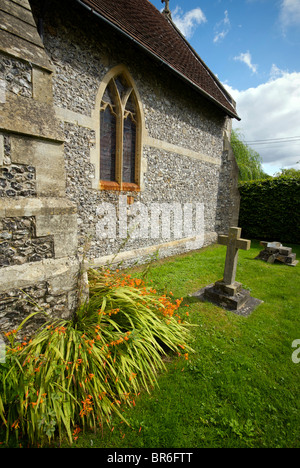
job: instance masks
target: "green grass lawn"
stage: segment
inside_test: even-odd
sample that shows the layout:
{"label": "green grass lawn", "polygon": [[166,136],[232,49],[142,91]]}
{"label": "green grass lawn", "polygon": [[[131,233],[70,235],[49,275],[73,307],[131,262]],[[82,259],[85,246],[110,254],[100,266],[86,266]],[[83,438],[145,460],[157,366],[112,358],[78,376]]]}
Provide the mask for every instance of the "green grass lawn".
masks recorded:
{"label": "green grass lawn", "polygon": [[[250,291],[252,296],[265,301],[248,318],[242,317],[207,303],[200,302],[189,295],[202,287],[222,278],[226,248],[221,246],[211,246],[198,252],[158,262],[149,270],[148,277],[159,292],[172,291],[175,299],[184,296],[184,304],[188,304],[189,318],[193,325],[192,334],[195,353],[186,360],[171,357],[167,363],[167,371],[159,376],[159,388],[154,388],[150,395],[143,391],[135,399],[135,406],[126,410],[126,417],[132,426],[127,426],[115,417],[113,429],[104,428],[104,432],[80,434],[73,447],[140,448],[273,447],[300,448],[300,364],[292,362],[292,342],[300,337],[300,263],[296,268],[278,264],[271,265],[254,259],[261,248],[257,242],[252,242],[251,251],[239,251],[237,278]],[[300,246],[291,246],[300,259]],[[137,270],[133,273],[138,276],[141,270]]]}

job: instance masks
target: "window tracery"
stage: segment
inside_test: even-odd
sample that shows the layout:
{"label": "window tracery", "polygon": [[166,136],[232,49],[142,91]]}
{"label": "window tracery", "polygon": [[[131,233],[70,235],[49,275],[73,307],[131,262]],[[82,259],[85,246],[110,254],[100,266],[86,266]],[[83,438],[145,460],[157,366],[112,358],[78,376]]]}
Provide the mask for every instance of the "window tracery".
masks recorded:
{"label": "window tracery", "polygon": [[137,98],[133,87],[127,78],[122,73],[110,79],[102,97],[100,112],[100,180],[101,188],[105,188],[126,189],[133,190],[138,188],[139,140],[139,135],[141,124],[139,116]]}

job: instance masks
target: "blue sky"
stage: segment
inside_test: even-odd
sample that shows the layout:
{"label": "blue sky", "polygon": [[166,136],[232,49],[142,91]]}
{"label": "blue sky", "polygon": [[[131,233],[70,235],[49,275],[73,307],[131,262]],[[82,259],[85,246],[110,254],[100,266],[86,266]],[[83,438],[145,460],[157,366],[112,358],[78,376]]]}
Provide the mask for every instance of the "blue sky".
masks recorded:
{"label": "blue sky", "polygon": [[[169,0],[173,20],[200,56],[231,93],[237,104],[237,110],[242,120],[241,122],[234,121],[233,126],[241,132],[246,142],[256,142],[250,144],[252,148],[259,152],[263,160],[263,168],[271,175],[283,168],[295,167],[300,170],[300,0]],[[150,0],[160,11],[165,7],[160,0]]]}

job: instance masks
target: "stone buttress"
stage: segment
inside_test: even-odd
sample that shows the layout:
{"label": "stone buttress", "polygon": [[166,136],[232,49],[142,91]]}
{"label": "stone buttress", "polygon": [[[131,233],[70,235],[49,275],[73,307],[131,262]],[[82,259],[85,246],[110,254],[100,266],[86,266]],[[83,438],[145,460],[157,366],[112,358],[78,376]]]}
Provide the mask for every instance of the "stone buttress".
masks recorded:
{"label": "stone buttress", "polygon": [[[28,0],[0,0],[0,266],[0,332],[4,333],[18,326],[32,311],[44,310],[48,317],[67,318],[74,311],[77,301],[77,286],[79,263],[77,257],[77,223],[76,206],[65,196],[64,137],[54,112],[52,90],[52,77],[53,69],[37,30]],[[37,319],[28,322],[26,334],[30,334],[38,323],[42,323],[46,316],[41,314],[41,320]]]}

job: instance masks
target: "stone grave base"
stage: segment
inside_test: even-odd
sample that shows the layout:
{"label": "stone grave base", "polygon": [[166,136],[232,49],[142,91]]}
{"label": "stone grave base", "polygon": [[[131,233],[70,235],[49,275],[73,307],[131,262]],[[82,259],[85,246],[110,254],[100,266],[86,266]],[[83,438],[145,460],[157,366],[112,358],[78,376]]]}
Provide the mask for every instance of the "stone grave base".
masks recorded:
{"label": "stone grave base", "polygon": [[242,284],[236,282],[231,285],[227,285],[221,281],[215,283],[203,288],[192,295],[203,301],[208,301],[225,309],[233,312],[239,315],[246,316],[250,315],[255,308],[263,302],[250,296],[250,292],[242,288]]}

